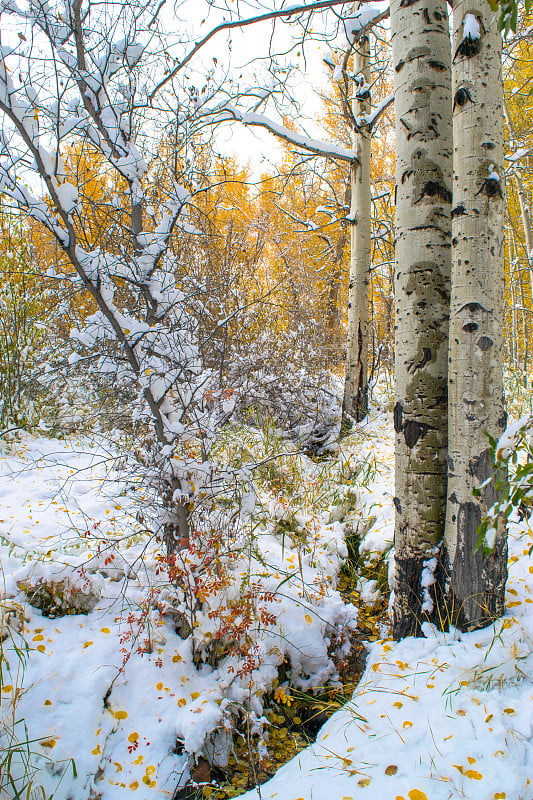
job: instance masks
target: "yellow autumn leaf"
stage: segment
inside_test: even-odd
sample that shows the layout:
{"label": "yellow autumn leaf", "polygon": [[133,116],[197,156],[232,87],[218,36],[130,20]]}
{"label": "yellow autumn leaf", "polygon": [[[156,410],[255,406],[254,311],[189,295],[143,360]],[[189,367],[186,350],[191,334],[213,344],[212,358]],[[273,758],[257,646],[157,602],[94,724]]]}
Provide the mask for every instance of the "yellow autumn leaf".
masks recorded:
{"label": "yellow autumn leaf", "polygon": [[193,700],[198,698],[200,695],[200,693],[196,691],[191,693],[191,697]]}
{"label": "yellow autumn leaf", "polygon": [[128,737],[128,741],[132,743],[133,743],[138,740],[139,736],[140,735],[136,732],[132,732]]}
{"label": "yellow autumn leaf", "polygon": [[48,739],[43,739],[39,742],[41,746],[47,748],[51,748],[55,747],[57,741],[53,738],[46,738]]}
{"label": "yellow autumn leaf", "polygon": [[476,761],[477,760],[473,757],[469,756],[467,758],[469,764],[474,764]]}
{"label": "yellow autumn leaf", "polygon": [[143,755],[139,755],[133,762],[134,765],[138,765],[143,763],[144,759],[144,757]]}
{"label": "yellow autumn leaf", "polygon": [[48,706],[52,705],[52,701],[48,699],[47,699],[44,701],[44,705]]}
{"label": "yellow autumn leaf", "polygon": [[187,703],[186,699],[185,698],[181,698],[177,700],[177,705],[181,707],[185,706]]}
{"label": "yellow autumn leaf", "polygon": [[181,662],[183,660],[181,656],[182,655],[177,654],[172,657],[172,662],[177,663]]}
{"label": "yellow autumn leaf", "polygon": [[399,701],[397,701],[393,703],[393,705],[394,707],[399,709],[403,707],[403,703]]}
{"label": "yellow autumn leaf", "polygon": [[93,755],[97,755],[101,753],[101,749],[100,745],[97,745],[96,748],[95,748],[91,751]]}
{"label": "yellow autumn leaf", "polygon": [[138,788],[139,784],[137,781],[135,781],[131,783],[129,787],[130,789],[135,790]]}
{"label": "yellow autumn leaf", "polygon": [[151,775],[155,772],[155,766],[153,765],[149,765],[146,769],[146,774]]}
{"label": "yellow autumn leaf", "polygon": [[496,792],[494,795],[494,800],[505,800],[506,796],[506,793],[504,792]]}
{"label": "yellow autumn leaf", "polygon": [[114,765],[116,769],[116,772],[121,772],[123,769],[122,765],[118,762],[113,762]]}
{"label": "yellow autumn leaf", "polygon": [[398,770],[398,769],[397,765],[390,765],[385,768],[385,773],[387,776],[391,776],[396,774]]}
{"label": "yellow autumn leaf", "polygon": [[102,629],[101,627],[101,632],[106,634],[110,633],[110,629],[107,627],[103,627]]}
{"label": "yellow autumn leaf", "polygon": [[408,792],[408,797],[412,800],[427,800],[427,797],[425,793],[418,789],[413,789]]}
{"label": "yellow autumn leaf", "polygon": [[473,770],[466,770],[464,773],[466,777],[467,777],[474,780],[480,780],[484,777],[483,776],[480,772]]}
{"label": "yellow autumn leaf", "polygon": [[309,625],[311,625],[313,621],[311,616],[308,614],[306,614],[304,618],[305,618],[306,623]]}
{"label": "yellow autumn leaf", "polygon": [[45,652],[46,648],[45,649],[45,645],[41,644],[37,646],[37,650],[41,652]]}
{"label": "yellow autumn leaf", "polygon": [[405,720],[403,724],[403,728],[409,728],[413,726],[413,725],[412,721],[406,720]]}
{"label": "yellow autumn leaf", "polygon": [[13,690],[13,686],[10,684],[3,686],[2,688],[2,692],[4,693],[8,693],[12,691]]}
{"label": "yellow autumn leaf", "polygon": [[509,708],[505,708],[504,711],[505,714],[512,714],[516,713],[514,708],[508,707]]}
{"label": "yellow autumn leaf", "polygon": [[156,685],[156,689],[160,691],[161,690],[163,689],[163,685],[165,685],[161,682],[158,682]]}
{"label": "yellow autumn leaf", "polygon": [[92,645],[93,643],[93,641],[88,641],[83,644],[83,649],[84,649]]}
{"label": "yellow autumn leaf", "polygon": [[114,715],[116,719],[121,720],[125,719],[128,717],[128,713],[126,711],[120,710],[116,712],[115,711]]}

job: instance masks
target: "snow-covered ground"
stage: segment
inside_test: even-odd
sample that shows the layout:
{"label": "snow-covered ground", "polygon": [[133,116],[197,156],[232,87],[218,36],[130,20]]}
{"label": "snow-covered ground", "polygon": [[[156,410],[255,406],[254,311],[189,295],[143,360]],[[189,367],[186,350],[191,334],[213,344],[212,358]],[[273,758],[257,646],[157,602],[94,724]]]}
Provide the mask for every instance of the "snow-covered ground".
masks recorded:
{"label": "snow-covered ground", "polygon": [[[295,683],[306,689],[336,675],[325,641],[332,632],[354,627],[358,611],[341,600],[334,583],[345,553],[343,529],[357,520],[336,519],[335,508],[319,517],[301,512],[299,523],[314,545],[303,551],[270,523],[259,526],[255,556],[238,551],[228,567],[236,598],[252,576],[272,620],[264,622],[252,692],[248,675],[239,676],[239,655],[228,655],[216,666],[194,664],[190,639],[181,639],[170,616],[155,614],[153,600],[164,600],[165,577],[158,568],[158,543],[148,541],[135,517],[142,502],[142,487],[133,490],[107,471],[114,451],[82,442],[25,438],[0,457],[0,554],[2,566],[3,623],[11,632],[2,644],[12,669],[2,674],[2,712],[16,695],[16,719],[25,719],[34,752],[35,783],[52,793],[66,768],[55,798],[76,800],[169,797],[187,769],[187,758],[174,752],[177,738],[192,752],[199,752],[207,734],[218,726],[230,725],[235,704],[272,686],[282,659],[291,663]],[[533,561],[529,555],[533,533],[526,522],[510,525],[510,566],[506,615],[491,628],[471,634],[441,634],[426,625],[424,638],[394,643],[386,638],[370,645],[366,670],[350,703],[330,718],[312,745],[279,770],[269,782],[243,797],[285,800],[344,800],[374,796],[380,800],[533,799]],[[367,555],[390,547],[393,523],[392,425],[388,416],[379,416],[347,444],[360,460],[373,453],[379,465],[371,486],[358,490],[358,520],[375,519],[361,546]],[[43,579],[66,582],[89,613],[50,618],[28,603],[24,588],[39,586]],[[9,643],[22,641],[15,630],[19,613],[25,613],[24,636],[29,648],[24,676]],[[216,619],[203,612],[196,619],[201,648],[215,634]],[[284,509],[263,497],[270,518],[283,517]],[[374,587],[363,584],[361,590],[371,600]],[[261,704],[252,700],[258,726]],[[221,749],[228,743],[219,738],[214,744]]]}
{"label": "snow-covered ground", "polygon": [[[307,547],[292,547],[290,534],[277,529],[287,512],[286,503],[265,496],[265,523],[255,524],[254,553],[249,553],[246,525],[241,538],[225,539],[224,569],[199,571],[209,579],[199,584],[204,605],[190,616],[196,647],[175,632],[175,617],[166,614],[169,580],[158,559],[162,545],[143,534],[138,512],[143,507],[143,488],[124,481],[113,469],[115,454],[112,448],[92,447],[86,442],[26,438],[0,458],[0,551],[3,572],[2,615],[3,649],[11,668],[2,675],[3,714],[15,700],[16,718],[26,721],[36,782],[59,799],[124,798],[136,791],[140,797],[168,797],[188,775],[188,757],[175,752],[178,739],[189,754],[218,750],[223,761],[229,737],[209,735],[217,728],[231,732],[235,711],[246,701],[251,705],[251,723],[259,730],[263,723],[261,695],[272,688],[284,659],[291,667],[293,684],[304,690],[336,677],[336,667],[328,651],[329,635],[346,633],[356,625],[357,609],[343,600],[333,585],[346,554],[342,525],[328,514],[321,520],[303,512],[298,519]],[[34,605],[51,586],[60,586],[67,607],[81,603],[84,613],[47,617]],[[236,645],[213,667],[205,654],[224,626]],[[234,611],[241,597],[254,598],[263,614],[244,620],[244,613],[219,614],[229,604]],[[237,648],[237,636],[257,638],[257,647],[250,650],[251,672],[243,671],[243,652]],[[184,574],[191,581],[202,554],[191,552],[185,557]],[[23,676],[13,647],[26,641],[28,648]],[[22,742],[27,737],[22,724],[13,731]],[[209,585],[221,576],[222,592]],[[24,616],[22,637],[17,631]]]}
{"label": "snow-covered ground", "polygon": [[[506,615],[489,628],[464,635],[455,630],[444,635],[429,624],[423,625],[424,638],[408,638],[398,643],[386,638],[370,645],[365,672],[349,704],[333,715],[321,730],[315,743],[281,768],[267,784],[242,796],[244,800],[323,800],[350,800],[372,797],[382,800],[503,800],[533,800],[533,558],[530,554],[533,543],[533,519],[519,523],[514,516],[509,526],[509,577],[506,588]],[[392,467],[380,471],[364,500],[379,512],[361,547],[362,551],[382,550],[393,535],[393,462],[392,425],[379,418],[369,427],[380,434],[375,453],[381,463]]]}

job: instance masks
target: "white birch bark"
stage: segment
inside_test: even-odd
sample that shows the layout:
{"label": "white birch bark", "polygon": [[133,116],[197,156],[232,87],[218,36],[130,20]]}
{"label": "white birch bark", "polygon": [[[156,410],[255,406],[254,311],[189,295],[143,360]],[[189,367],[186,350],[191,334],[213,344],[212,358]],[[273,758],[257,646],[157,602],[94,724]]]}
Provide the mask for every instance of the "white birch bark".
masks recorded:
{"label": "white birch bark", "polygon": [[522,222],[524,233],[526,249],[526,256],[528,265],[530,281],[531,296],[533,300],[533,230],[530,209],[523,184],[518,174],[515,172],[514,174],[521,213]]}
{"label": "white birch bark", "polygon": [[444,532],[446,485],[447,412],[447,345],[449,312],[451,179],[452,155],[451,132],[451,59],[447,7],[443,0],[391,0],[391,19],[396,117],[396,168],[395,371],[396,393],[394,415],[396,438],[396,486],[395,561],[393,613],[393,631],[396,638],[416,633],[424,616],[431,616],[433,601],[422,585],[422,573],[426,567],[430,568]]}
{"label": "white birch bark", "polygon": [[517,191],[520,205],[522,222],[523,226],[528,259],[528,263],[530,263],[533,257],[533,229],[531,221],[531,214],[524,187],[519,175],[515,172],[514,176],[517,187]]}
{"label": "white birch bark", "polygon": [[509,286],[511,297],[511,335],[509,345],[510,359],[513,370],[518,368],[518,345],[518,331],[516,307],[517,303],[516,301],[514,260],[511,256],[510,260],[509,279]]}
{"label": "white birch bark", "polygon": [[[497,17],[485,0],[457,0],[454,6],[453,77],[454,105],[454,175],[452,235],[453,252],[449,366],[449,453],[448,498],[445,539],[441,554],[446,588],[446,616],[461,629],[473,629],[485,626],[503,613],[507,560],[506,532],[502,527],[496,534],[492,553],[486,554],[478,545],[477,527],[497,496],[487,434],[498,440],[506,425],[502,379],[504,262],[503,135],[503,92],[501,78],[501,38],[497,30]],[[480,490],[480,497],[473,496],[474,489]]]}
{"label": "white birch bark", "polygon": [[[354,150],[359,164],[352,162],[350,166],[351,195],[350,224],[351,237],[346,371],[343,404],[343,425],[347,427],[350,418],[360,423],[368,413],[368,320],[371,253],[371,186],[370,182],[371,164],[371,132],[368,126],[361,126],[360,130],[354,133]],[[365,81],[354,91],[353,112],[356,118],[369,114],[371,109],[370,90],[370,57],[368,36],[364,36],[357,44],[354,59],[354,73]]]}

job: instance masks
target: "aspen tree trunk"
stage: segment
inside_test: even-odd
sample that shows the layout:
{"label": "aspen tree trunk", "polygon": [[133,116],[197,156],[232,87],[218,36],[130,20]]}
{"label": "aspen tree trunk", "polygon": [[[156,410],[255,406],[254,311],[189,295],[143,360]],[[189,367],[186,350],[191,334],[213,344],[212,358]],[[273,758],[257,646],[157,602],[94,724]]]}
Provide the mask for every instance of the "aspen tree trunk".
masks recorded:
{"label": "aspen tree trunk", "polygon": [[514,260],[511,246],[509,251],[510,257],[509,280],[509,286],[511,297],[511,334],[509,346],[509,354],[511,363],[513,370],[517,368],[518,364],[518,358],[517,354],[518,350],[518,332],[516,308],[516,298],[514,276]]}
{"label": "aspen tree trunk", "polygon": [[443,0],[392,0],[390,8],[394,73],[396,127],[396,167],[395,372],[396,394],[394,412],[396,439],[396,485],[395,562],[393,612],[393,631],[395,638],[417,633],[421,622],[433,612],[433,603],[422,583],[422,573],[432,568],[444,532],[446,489],[447,407],[447,359],[451,248],[450,235],[452,147],[451,140],[451,59],[447,7]]}
{"label": "aspen tree trunk", "polygon": [[[371,188],[370,184],[371,156],[371,131],[364,125],[354,136],[354,145],[359,163],[350,165],[351,196],[350,223],[351,235],[347,351],[345,383],[343,403],[343,429],[350,427],[350,418],[360,423],[368,413],[368,320],[371,250]],[[370,67],[369,38],[365,36],[357,42],[354,60],[354,73],[364,79],[355,90],[355,98],[353,102],[353,113],[356,118],[370,112],[371,102],[369,87],[370,81]]]}
{"label": "aspen tree trunk", "polygon": [[523,343],[522,366],[523,379],[522,382],[524,386],[527,386],[527,379],[526,375],[527,369],[527,364],[529,357],[529,332],[526,315],[526,300],[524,292],[524,283],[522,274],[522,270],[517,270],[518,278],[518,285],[520,289],[520,301],[522,308],[522,339]]}
{"label": "aspen tree trunk", "polygon": [[[491,552],[486,554],[478,544],[477,526],[498,497],[492,480],[494,473],[487,434],[498,439],[506,426],[502,377],[504,264],[503,133],[503,91],[501,77],[501,37],[497,30],[497,17],[485,0],[458,0],[454,5],[453,78],[454,183],[452,288],[450,322],[448,499],[445,538],[441,554],[445,582],[445,613],[449,621],[464,630],[486,626],[504,612],[504,592],[507,573],[507,551],[506,532],[503,526],[497,531]],[[474,489],[480,490],[480,497],[473,496]]]}
{"label": "aspen tree trunk", "polygon": [[531,297],[533,301],[533,230],[529,205],[526,196],[523,184],[518,174],[516,172],[514,176],[517,188],[518,195],[525,240],[526,248],[526,254],[530,278]]}
{"label": "aspen tree trunk", "polygon": [[529,206],[523,184],[518,174],[515,173],[514,177],[515,179],[519,201],[527,251],[528,264],[532,262],[533,256],[533,230],[531,220],[531,215]]}

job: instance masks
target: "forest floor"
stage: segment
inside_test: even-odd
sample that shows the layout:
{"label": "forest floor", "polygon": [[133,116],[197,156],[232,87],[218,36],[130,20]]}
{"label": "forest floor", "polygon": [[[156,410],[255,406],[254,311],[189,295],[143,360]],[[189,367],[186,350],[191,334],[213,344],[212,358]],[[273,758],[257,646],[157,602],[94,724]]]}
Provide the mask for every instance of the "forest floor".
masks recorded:
{"label": "forest floor", "polygon": [[[254,500],[240,498],[250,513],[239,518],[240,534],[203,530],[182,567],[181,580],[192,582],[192,604],[171,594],[159,543],[147,535],[144,514],[152,499],[117,460],[115,447],[103,440],[35,438],[25,434],[0,452],[1,659],[2,783],[5,799],[13,800],[25,780],[34,794],[62,800],[172,798],[176,787],[195,777],[204,796],[231,797],[272,774],[278,764],[291,759],[260,787],[241,795],[248,800],[347,800],[374,795],[382,800],[499,800],[533,800],[533,532],[528,522],[511,522],[506,615],[487,630],[463,635],[456,631],[445,634],[426,624],[423,638],[392,642],[387,625],[387,570],[393,533],[393,435],[390,414],[382,411],[322,460],[283,454],[286,444],[250,430],[235,431],[227,445],[256,460],[276,449],[279,457],[257,475]],[[20,779],[8,789],[6,775]],[[207,759],[223,766],[209,768]]]}

